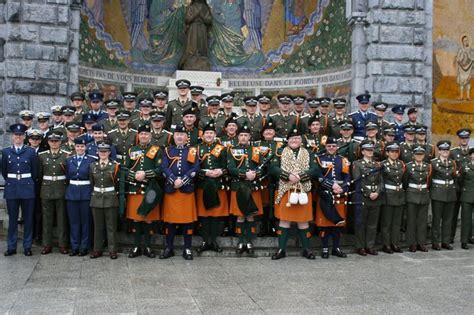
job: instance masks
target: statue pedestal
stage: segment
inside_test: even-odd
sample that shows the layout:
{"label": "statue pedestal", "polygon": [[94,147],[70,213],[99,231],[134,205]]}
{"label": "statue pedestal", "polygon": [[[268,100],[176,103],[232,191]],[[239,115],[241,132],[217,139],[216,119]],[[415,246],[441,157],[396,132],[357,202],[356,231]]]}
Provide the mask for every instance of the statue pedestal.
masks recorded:
{"label": "statue pedestal", "polygon": [[228,86],[228,81],[224,81],[222,78],[222,72],[192,71],[178,70],[175,74],[175,79],[170,79],[168,84],[169,94],[169,100],[178,98],[177,89],[175,82],[180,79],[186,79],[190,81],[192,85],[203,86],[205,89],[203,93],[206,97],[213,95],[220,95],[231,90]]}

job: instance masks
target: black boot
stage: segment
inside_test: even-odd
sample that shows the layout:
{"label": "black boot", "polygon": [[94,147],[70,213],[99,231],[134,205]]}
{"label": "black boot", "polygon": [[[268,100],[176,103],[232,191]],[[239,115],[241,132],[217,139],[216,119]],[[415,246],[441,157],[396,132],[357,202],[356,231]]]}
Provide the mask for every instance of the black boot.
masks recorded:
{"label": "black boot", "polygon": [[128,258],[134,258],[140,256],[142,253],[140,248],[138,247],[134,247],[129,251]]}
{"label": "black boot", "polygon": [[236,254],[241,255],[245,252],[246,252],[247,248],[246,247],[243,243],[239,243],[237,246],[236,250]]}
{"label": "black boot", "polygon": [[321,256],[324,259],[328,259],[329,257],[329,249],[327,248],[323,248]]}
{"label": "black boot", "polygon": [[151,258],[155,258],[156,256],[155,252],[149,247],[145,247],[144,251],[143,252],[144,256]]}
{"label": "black boot", "polygon": [[191,249],[187,248],[185,250],[184,248],[183,254],[183,258],[186,260],[193,260],[193,255]]}
{"label": "black boot", "polygon": [[197,247],[197,252],[200,253],[207,251],[211,249],[211,244],[210,244],[206,242],[202,242],[201,246],[198,249]]}
{"label": "black boot", "polygon": [[333,249],[331,254],[338,257],[343,258],[347,258],[347,255],[341,250],[343,249],[338,248],[334,248],[336,249]]}
{"label": "black boot", "polygon": [[313,252],[309,251],[308,249],[304,249],[302,253],[302,256],[308,259],[313,260],[315,259],[315,254],[314,256]]}
{"label": "black boot", "polygon": [[282,249],[279,249],[276,253],[271,256],[271,259],[274,260],[278,260],[286,257],[286,251]]}
{"label": "black boot", "polygon": [[175,256],[174,250],[168,248],[167,247],[159,257],[159,259],[167,259],[172,257]]}

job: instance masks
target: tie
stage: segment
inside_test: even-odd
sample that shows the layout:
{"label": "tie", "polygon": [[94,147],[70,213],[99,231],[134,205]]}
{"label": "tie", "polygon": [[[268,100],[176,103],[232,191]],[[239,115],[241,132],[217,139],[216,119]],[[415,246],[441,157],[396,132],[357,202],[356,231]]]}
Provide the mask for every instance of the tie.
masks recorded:
{"label": "tie", "polygon": [[19,154],[21,149],[22,148],[18,147],[16,149],[16,153]]}
{"label": "tie", "polygon": [[105,162],[101,162],[101,168],[103,168],[107,165],[106,164]]}
{"label": "tie", "polygon": [[264,126],[266,123],[266,117],[264,117],[266,116],[262,117],[262,125]]}
{"label": "tie", "polygon": [[78,165],[80,165],[82,161],[82,157],[80,155],[78,158]]}

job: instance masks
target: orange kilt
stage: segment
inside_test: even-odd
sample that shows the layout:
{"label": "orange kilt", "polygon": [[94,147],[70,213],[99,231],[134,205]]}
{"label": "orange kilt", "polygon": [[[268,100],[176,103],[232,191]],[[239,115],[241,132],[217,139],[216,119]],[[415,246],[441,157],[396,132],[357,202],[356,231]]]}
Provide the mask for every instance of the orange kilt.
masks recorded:
{"label": "orange kilt", "polygon": [[144,222],[159,221],[160,219],[160,206],[159,204],[154,208],[152,210],[146,217],[144,217],[138,214],[137,211],[143,200],[144,195],[140,194],[129,194],[127,198],[126,211],[126,215],[127,219],[128,219],[140,222]]}
{"label": "orange kilt", "polygon": [[[336,224],[335,224],[327,219],[324,215],[320,207],[319,195],[317,198],[316,217],[316,218],[315,222],[318,227],[336,227]],[[341,198],[336,198],[336,201],[340,201],[342,203],[338,204],[336,202],[335,206],[339,216],[345,220],[347,219],[347,207],[348,206],[343,203],[348,200],[345,196]],[[345,223],[344,225],[339,225],[338,227],[345,227]]]}
{"label": "orange kilt", "polygon": [[194,192],[188,193],[184,193],[178,190],[172,193],[164,193],[163,210],[162,208],[163,221],[169,223],[184,224],[191,223],[197,220],[197,214],[196,207],[195,196]]}
{"label": "orange kilt", "polygon": [[[275,217],[279,219],[284,221],[297,222],[308,222],[313,220],[312,201],[312,196],[311,192],[307,192],[308,198],[308,203],[305,205],[296,204],[298,205],[292,205],[289,207],[285,207],[288,201],[289,195],[287,191],[282,197],[279,204],[275,204]],[[277,193],[276,191],[275,198],[276,198]]]}
{"label": "orange kilt", "polygon": [[199,188],[196,191],[196,198],[197,212],[199,217],[220,217],[229,215],[229,207],[227,194],[227,190],[219,190],[218,193],[220,205],[211,209],[206,209],[204,205],[203,198],[204,193],[203,189]]}
{"label": "orange kilt", "polygon": [[[237,200],[236,191],[231,191],[230,204],[230,214],[237,216],[243,217],[244,215],[240,210],[238,206]],[[255,215],[262,215],[263,213],[262,199],[261,192],[259,191],[252,191],[251,195],[258,209],[258,213]]]}

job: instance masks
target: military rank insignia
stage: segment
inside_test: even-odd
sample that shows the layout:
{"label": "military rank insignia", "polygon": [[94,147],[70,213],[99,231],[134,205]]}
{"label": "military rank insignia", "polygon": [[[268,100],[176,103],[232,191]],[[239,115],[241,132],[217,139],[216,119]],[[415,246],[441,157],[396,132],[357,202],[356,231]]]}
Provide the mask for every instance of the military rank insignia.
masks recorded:
{"label": "military rank insignia", "polygon": [[211,152],[212,155],[217,158],[218,157],[219,157],[222,151],[225,147],[222,145],[217,144]]}
{"label": "military rank insignia", "polygon": [[147,157],[150,159],[154,159],[158,151],[159,151],[159,147],[157,146],[152,146],[148,151],[146,154],[146,158]]}
{"label": "military rank insignia", "polygon": [[194,163],[195,163],[197,151],[196,148],[192,147],[190,147],[188,152],[187,159],[188,162],[193,164]]}

